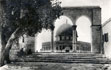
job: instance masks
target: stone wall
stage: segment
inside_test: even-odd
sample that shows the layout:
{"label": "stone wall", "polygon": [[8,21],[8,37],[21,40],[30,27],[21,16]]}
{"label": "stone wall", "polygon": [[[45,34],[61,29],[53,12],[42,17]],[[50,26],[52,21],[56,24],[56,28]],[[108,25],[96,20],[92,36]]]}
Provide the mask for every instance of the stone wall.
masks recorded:
{"label": "stone wall", "polygon": [[[25,38],[20,37],[18,43],[14,43],[11,49],[9,55],[10,53],[10,59],[13,60],[17,59],[19,55],[20,56],[28,55],[28,52],[30,48],[32,53],[35,52],[35,47],[34,49],[35,45],[34,47],[35,39],[35,37],[25,37],[27,36],[23,37]],[[23,50],[23,51],[20,50],[24,49]],[[24,39],[24,42],[23,40]]]}
{"label": "stone wall", "polygon": [[17,44],[13,44],[13,45],[9,53],[11,61],[13,58],[13,60],[18,58],[18,56],[17,55],[20,50],[20,49],[19,45],[18,47]]}
{"label": "stone wall", "polygon": [[26,50],[31,49],[32,52],[35,52],[35,37],[27,36],[25,35],[19,39],[19,45],[21,50],[23,47],[24,51],[28,51]]}

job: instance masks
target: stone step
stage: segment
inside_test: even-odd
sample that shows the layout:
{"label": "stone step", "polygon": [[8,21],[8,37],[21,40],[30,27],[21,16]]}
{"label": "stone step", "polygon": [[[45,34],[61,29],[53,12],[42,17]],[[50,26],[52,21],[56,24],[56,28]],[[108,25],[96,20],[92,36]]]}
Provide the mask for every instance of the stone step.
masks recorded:
{"label": "stone step", "polygon": [[52,59],[48,60],[30,60],[18,61],[19,62],[46,62],[59,63],[93,63],[102,64],[100,63],[104,64],[111,63],[111,62],[107,61],[95,60],[53,60],[55,59],[51,60]]}
{"label": "stone step", "polygon": [[44,53],[40,54],[33,54],[26,57],[102,57],[102,54],[45,54],[47,53],[43,54]]}
{"label": "stone step", "polygon": [[54,59],[45,58],[41,58],[37,59],[33,58],[29,59],[30,58],[24,58],[26,59],[16,60],[16,62],[50,62],[63,63],[108,63],[109,62],[110,64],[111,60],[110,62],[104,59],[56,59],[52,58]]}
{"label": "stone step", "polygon": [[111,63],[111,61],[110,61],[105,58],[103,58],[101,54],[62,54],[64,55],[60,54],[56,54],[58,53],[52,54],[47,53],[49,54],[44,53],[46,54],[41,53],[43,54],[37,53],[39,54],[35,53],[37,54],[27,55],[29,56],[24,56],[24,57],[13,60],[11,61],[16,62],[47,62],[62,63]]}

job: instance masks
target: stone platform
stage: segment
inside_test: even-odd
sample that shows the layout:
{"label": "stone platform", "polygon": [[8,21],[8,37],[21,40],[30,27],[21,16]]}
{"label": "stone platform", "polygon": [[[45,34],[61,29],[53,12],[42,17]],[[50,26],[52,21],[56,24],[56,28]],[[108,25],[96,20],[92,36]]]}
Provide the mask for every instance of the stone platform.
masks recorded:
{"label": "stone platform", "polygon": [[15,59],[16,60],[10,60],[14,63],[21,62],[43,62],[48,63],[46,62],[53,63],[84,63],[99,64],[110,64],[111,62],[111,60],[108,59],[104,57],[103,56],[102,54],[98,54],[86,53],[35,53],[31,55],[30,55]]}
{"label": "stone platform", "polygon": [[20,57],[14,60],[12,60],[11,64],[6,65],[2,67],[0,67],[0,70],[111,70],[111,60],[106,59],[108,58],[103,57],[103,55],[101,54],[83,53],[75,53],[77,54],[73,53],[34,53],[34,54],[26,56],[24,56],[20,58]]}

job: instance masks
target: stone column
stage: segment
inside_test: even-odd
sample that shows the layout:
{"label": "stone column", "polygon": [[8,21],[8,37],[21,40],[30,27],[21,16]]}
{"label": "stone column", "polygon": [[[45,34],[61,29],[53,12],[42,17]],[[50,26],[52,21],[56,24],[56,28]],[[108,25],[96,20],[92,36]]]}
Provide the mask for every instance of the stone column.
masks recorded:
{"label": "stone column", "polygon": [[101,49],[103,45],[102,44],[102,34],[101,21],[101,8],[96,8],[92,10],[92,19],[91,17],[92,21],[91,20],[92,23],[92,27],[91,25],[92,31],[92,44],[91,49],[92,53],[99,54],[101,53]]}
{"label": "stone column", "polygon": [[52,52],[54,52],[54,28],[56,27],[52,26],[51,27],[51,42]]}
{"label": "stone column", "polygon": [[72,42],[72,46],[73,52],[76,52],[77,42],[77,36],[76,27],[78,26],[74,25],[72,27],[73,35],[72,39],[73,37]]}
{"label": "stone column", "polygon": [[102,44],[102,32],[101,25],[93,25],[92,28],[92,41],[91,52],[94,53],[99,53],[97,54],[101,53],[102,49],[101,51],[103,45]]}

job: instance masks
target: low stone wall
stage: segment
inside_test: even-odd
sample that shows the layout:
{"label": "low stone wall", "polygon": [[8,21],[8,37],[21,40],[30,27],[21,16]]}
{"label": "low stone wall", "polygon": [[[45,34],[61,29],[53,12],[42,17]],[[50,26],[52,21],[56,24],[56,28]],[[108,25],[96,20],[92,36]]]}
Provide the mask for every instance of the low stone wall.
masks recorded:
{"label": "low stone wall", "polygon": [[10,50],[10,59],[13,60],[18,58],[17,54],[18,50]]}

